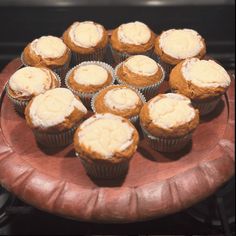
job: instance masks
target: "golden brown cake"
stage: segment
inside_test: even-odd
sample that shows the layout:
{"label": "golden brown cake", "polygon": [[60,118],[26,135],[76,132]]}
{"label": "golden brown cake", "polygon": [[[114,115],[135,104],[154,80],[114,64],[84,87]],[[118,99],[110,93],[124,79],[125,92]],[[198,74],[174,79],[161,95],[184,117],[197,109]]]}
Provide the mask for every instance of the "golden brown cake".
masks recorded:
{"label": "golden brown cake", "polygon": [[160,94],[155,97],[145,104],[142,109],[140,115],[140,123],[145,137],[149,144],[155,149],[165,152],[170,152],[177,151],[183,148],[190,141],[192,133],[196,128],[199,123],[199,114],[198,110],[193,108],[191,104],[191,100],[186,97],[182,95],[171,93],[165,94]]}
{"label": "golden brown cake", "polygon": [[170,87],[174,92],[182,94],[186,96],[192,100],[194,106],[199,109],[201,115],[205,115],[209,113],[214,110],[219,101],[221,96],[225,93],[230,84],[231,80],[229,75],[224,68],[212,60],[201,60],[197,58],[193,58],[191,59],[187,59],[176,66],[171,72],[170,77],[169,83]]}
{"label": "golden brown cake", "polygon": [[108,113],[96,114],[91,117],[82,123],[76,131],[74,137],[74,145],[77,156],[79,157],[87,172],[91,176],[97,178],[115,178],[124,176],[128,169],[128,165],[130,160],[133,156],[137,148],[139,137],[137,130],[134,127],[127,119]]}

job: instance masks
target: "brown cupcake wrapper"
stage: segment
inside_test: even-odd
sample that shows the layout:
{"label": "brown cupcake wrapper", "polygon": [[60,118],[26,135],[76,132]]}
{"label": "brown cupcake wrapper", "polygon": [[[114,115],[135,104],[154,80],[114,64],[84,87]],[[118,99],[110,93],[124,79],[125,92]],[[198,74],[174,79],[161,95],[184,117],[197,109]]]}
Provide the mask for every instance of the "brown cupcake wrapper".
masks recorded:
{"label": "brown cupcake wrapper", "polygon": [[160,64],[159,65],[162,71],[163,76],[162,76],[161,80],[154,84],[149,86],[139,87],[135,87],[129,84],[128,84],[121,80],[120,79],[117,75],[117,71],[119,68],[119,67],[123,65],[123,62],[122,62],[116,66],[115,69],[115,77],[118,84],[123,84],[128,86],[141,92],[145,97],[147,101],[149,100],[158,94],[158,89],[163,81],[164,81],[166,75],[164,70]]}
{"label": "brown cupcake wrapper", "polygon": [[38,143],[39,143],[44,146],[51,147],[61,147],[66,146],[72,143],[73,142],[73,138],[75,131],[78,126],[75,126],[70,129],[63,132],[57,133],[46,133],[41,131],[33,130],[33,132]]}
{"label": "brown cupcake wrapper", "polygon": [[98,61],[85,61],[87,62],[83,62],[78,65],[75,66],[69,70],[65,78],[65,86],[69,89],[77,96],[79,96],[83,103],[86,107],[87,109],[91,110],[91,100],[93,96],[97,93],[97,91],[92,93],[85,93],[77,91],[70,87],[69,83],[68,82],[69,77],[73,70],[78,67],[84,65],[95,64],[101,66],[107,70],[108,70],[112,77],[112,83],[104,87],[106,87],[111,85],[114,84],[115,80],[115,78],[114,70],[111,66],[106,63]]}
{"label": "brown cupcake wrapper", "polygon": [[[13,105],[16,111],[21,114],[24,114],[24,111],[27,105],[31,99],[21,99],[15,98],[10,95],[8,87],[9,87],[9,81],[6,85],[6,93],[8,97]],[[61,87],[61,80],[58,74],[54,72],[53,73],[55,74],[56,78],[58,81],[59,82],[59,86],[57,87]]]}
{"label": "brown cupcake wrapper", "polygon": [[135,55],[145,55],[149,57],[152,57],[153,55],[153,48],[143,53],[135,53],[133,54],[124,52],[120,52],[116,50],[110,45],[110,47],[114,61],[116,65],[122,62],[128,58],[129,57]]}
{"label": "brown cupcake wrapper", "polygon": [[106,47],[99,49],[97,49],[94,53],[88,54],[80,54],[72,51],[72,64],[75,65],[76,65],[83,62],[88,61],[102,61],[104,60],[107,49],[107,45]]}
{"label": "brown cupcake wrapper", "polygon": [[[96,98],[99,94],[101,92],[105,89],[109,88],[111,86],[120,86],[118,85],[111,85],[107,86],[108,87],[102,89],[98,92],[95,94],[94,95],[91,100],[91,107],[93,112],[96,113],[96,109],[94,105],[95,104],[95,100]],[[132,124],[136,126],[137,124],[138,126],[138,121],[139,117],[137,114],[136,116],[130,117],[129,120]],[[134,88],[132,88],[138,95],[143,103],[146,103],[146,99],[142,93],[136,89]]]}
{"label": "brown cupcake wrapper", "polygon": [[174,152],[178,151],[182,149],[188,144],[192,137],[192,132],[189,133],[183,136],[174,138],[172,137],[167,138],[163,137],[155,137],[149,133],[140,125],[143,133],[144,137],[147,141],[150,146],[151,147],[155,150],[162,152]]}
{"label": "brown cupcake wrapper", "polygon": [[[83,160],[85,159],[80,158],[80,160],[88,175],[93,178],[100,179],[108,179],[121,178],[125,176],[127,174],[129,166],[129,160],[125,161],[122,162],[117,164],[113,163],[107,163],[107,164],[96,162],[96,163],[89,161]],[[78,153],[75,154],[79,157]]]}
{"label": "brown cupcake wrapper", "polygon": [[192,100],[193,107],[199,110],[200,115],[203,116],[207,115],[214,111],[221,99],[221,97],[219,97],[215,98],[215,99],[211,101],[201,102],[194,101]]}
{"label": "brown cupcake wrapper", "polygon": [[[69,59],[64,65],[58,66],[57,67],[52,69],[50,67],[46,67],[50,69],[58,75],[60,76],[61,80],[61,85],[64,86],[64,79],[69,69],[71,58],[71,53],[70,51],[70,55]],[[21,54],[21,61],[24,66],[31,66],[27,64],[24,60],[23,55],[23,51]]]}

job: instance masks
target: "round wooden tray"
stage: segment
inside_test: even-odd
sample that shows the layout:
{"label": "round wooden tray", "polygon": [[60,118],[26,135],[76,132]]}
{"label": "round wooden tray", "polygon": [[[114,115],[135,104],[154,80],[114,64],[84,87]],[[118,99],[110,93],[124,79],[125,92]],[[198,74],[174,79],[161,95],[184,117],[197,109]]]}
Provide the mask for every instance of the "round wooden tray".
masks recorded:
{"label": "round wooden tray", "polygon": [[[74,154],[73,145],[60,149],[46,149],[37,145],[31,130],[27,126],[24,119],[16,113],[5,94],[4,85],[14,71],[21,66],[20,60],[16,59],[9,64],[0,75],[1,108],[0,139],[0,183],[11,192],[24,201],[42,210],[66,217],[84,221],[99,222],[131,222],[145,220],[170,214],[187,208],[210,195],[232,177],[234,173],[234,79],[228,91],[213,114],[203,119],[193,136],[193,141],[181,152],[170,154],[159,153],[150,148],[142,138],[138,150],[131,161],[129,170],[125,179],[118,181],[94,181],[87,176],[79,160]],[[167,89],[164,84],[162,90]]]}

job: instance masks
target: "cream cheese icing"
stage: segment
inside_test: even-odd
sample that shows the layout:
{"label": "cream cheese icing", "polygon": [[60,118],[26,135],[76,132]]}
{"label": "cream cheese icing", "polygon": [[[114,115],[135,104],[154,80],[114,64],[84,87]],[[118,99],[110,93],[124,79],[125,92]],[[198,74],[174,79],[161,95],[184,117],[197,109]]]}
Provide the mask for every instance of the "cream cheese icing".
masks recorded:
{"label": "cream cheese icing", "polygon": [[210,87],[215,88],[220,86],[225,88],[229,86],[231,81],[230,77],[224,68],[212,60],[200,60],[197,58],[193,58],[185,61],[182,66],[182,72],[185,79],[185,80],[190,81],[195,85],[199,87],[210,88]]}
{"label": "cream cheese icing", "polygon": [[74,79],[78,84],[90,86],[88,85],[100,85],[106,82],[108,78],[108,74],[107,70],[102,67],[98,65],[92,64],[88,64],[86,65],[82,65],[75,69],[74,75]]}
{"label": "cream cheese icing", "polygon": [[161,34],[159,42],[160,42],[160,46],[165,53],[177,59],[184,59],[197,56],[202,49],[204,45],[203,45],[201,36],[195,31],[191,29],[171,29],[167,31],[166,31]]}
{"label": "cream cheese icing", "polygon": [[151,32],[149,28],[145,24],[141,22],[135,21],[136,22],[125,23],[127,24],[122,24],[118,29],[118,38],[121,42],[129,44],[139,45],[147,43],[150,40],[151,36]]}
{"label": "cream cheese icing", "polygon": [[123,122],[123,118],[118,116],[107,113],[103,114],[97,114],[86,120],[80,127],[81,130],[78,133],[79,143],[92,150],[107,158],[111,157],[114,153],[123,151],[130,146],[133,142],[132,137],[134,130],[135,129],[128,124],[129,123]]}
{"label": "cream cheese icing", "polygon": [[148,106],[149,111],[149,115],[152,120],[153,123],[158,126],[167,129],[177,126],[182,125],[192,120],[195,116],[195,112],[194,108],[190,106],[192,102],[188,98],[184,96],[179,94],[167,93],[168,94],[164,94],[161,96],[157,96],[156,98],[152,100]]}
{"label": "cream cheese icing", "polygon": [[51,75],[53,75],[47,69],[32,67],[25,67],[16,71],[10,78],[9,82],[9,86],[14,92],[20,96],[26,96],[37,95],[43,93],[49,89],[50,89],[52,81],[51,80]]}
{"label": "cream cheese icing", "polygon": [[91,21],[87,21],[83,22],[75,22],[72,26],[69,32],[69,36],[73,43],[79,46],[84,48],[88,48],[96,46],[103,36],[103,28],[102,26]]}
{"label": "cream cheese icing", "polygon": [[136,106],[140,100],[140,99],[136,92],[135,93],[132,89],[126,88],[113,88],[113,89],[108,91],[104,97],[104,99],[105,105],[111,109],[116,109],[120,110],[131,109],[135,108]]}
{"label": "cream cheese icing", "polygon": [[74,110],[76,108],[82,112],[87,114],[87,110],[80,100],[78,100],[69,89],[63,88],[54,88],[56,89],[49,90],[43,94],[36,96],[31,104],[29,114],[33,124],[37,127],[43,127],[45,128],[54,126],[59,124],[63,122]]}
{"label": "cream cheese icing", "polygon": [[124,62],[124,64],[131,72],[142,75],[146,76],[150,76],[155,74],[158,70],[158,66],[156,62],[152,59],[146,56],[142,55],[136,55],[129,58],[129,59]]}
{"label": "cream cheese icing", "polygon": [[35,53],[35,54],[39,55],[44,58],[58,58],[62,56],[63,56],[66,51],[67,48],[63,41],[59,38],[54,36],[43,36],[38,39],[35,39],[31,44],[31,48]]}

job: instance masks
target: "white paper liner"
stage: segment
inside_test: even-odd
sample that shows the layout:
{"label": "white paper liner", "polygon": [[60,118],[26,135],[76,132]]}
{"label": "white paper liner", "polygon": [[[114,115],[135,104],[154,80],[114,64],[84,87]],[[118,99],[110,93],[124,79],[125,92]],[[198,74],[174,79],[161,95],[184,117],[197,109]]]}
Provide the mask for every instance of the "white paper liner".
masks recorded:
{"label": "white paper liner", "polygon": [[143,53],[132,53],[134,54],[124,52],[120,52],[116,50],[110,45],[110,49],[112,53],[113,58],[115,62],[115,64],[118,64],[124,61],[129,57],[135,55],[145,55],[149,57],[151,57],[153,53],[153,48]]}
{"label": "white paper liner", "polygon": [[42,144],[43,146],[52,147],[61,147],[66,146],[72,143],[73,142],[73,138],[76,128],[77,130],[78,125],[74,127],[73,127],[70,129],[63,132],[57,133],[46,133],[41,131],[33,130],[33,132],[38,143]]}
{"label": "white paper liner", "polygon": [[80,54],[72,51],[72,64],[75,65],[76,65],[82,62],[87,61],[102,61],[104,60],[107,48],[107,45],[106,47],[99,49],[95,49],[97,50],[93,53],[89,54]]}
{"label": "white paper liner", "polygon": [[[9,92],[8,91],[9,84],[7,82],[6,87],[6,93],[8,97],[13,105],[16,111],[21,114],[24,114],[24,111],[27,105],[32,98],[30,99],[23,99],[25,100],[15,98],[11,96]],[[59,83],[58,87],[61,87],[61,80],[58,74],[54,72],[53,72],[56,77],[56,79],[57,79]]]}
{"label": "white paper liner", "polygon": [[[96,97],[105,89],[106,89],[112,86],[114,87],[115,86],[120,86],[118,85],[110,85],[105,88],[101,89],[100,91],[95,94],[94,95],[91,100],[91,107],[93,112],[96,113],[96,110],[95,105],[94,107]],[[139,116],[140,115],[135,115],[137,116],[130,117],[129,120],[133,125],[137,126],[139,123],[138,124]],[[142,93],[136,89],[134,88],[132,88],[137,94],[141,100],[144,104],[146,103],[146,99]]]}
{"label": "white paper liner", "polygon": [[176,65],[172,65],[167,63],[162,60],[161,60],[159,56],[156,56],[158,62],[162,67],[165,71],[166,73],[166,80],[169,80],[169,76],[171,71],[175,66]]}
{"label": "white paper liner", "polygon": [[147,141],[150,146],[155,150],[162,152],[175,152],[180,150],[186,146],[188,144],[192,137],[192,132],[189,133],[181,137],[177,137],[175,138],[171,137],[167,138],[161,137],[155,137],[149,133],[143,128],[141,124],[140,124],[144,137]]}
{"label": "white paper liner", "polygon": [[219,97],[215,98],[215,99],[211,101],[201,102],[197,102],[192,100],[192,104],[194,108],[198,109],[201,116],[204,116],[209,114],[214,111],[219,102],[221,98]]}
{"label": "white paper liner", "polygon": [[86,107],[87,109],[91,110],[91,100],[93,96],[97,93],[97,91],[92,93],[85,93],[77,91],[70,87],[69,83],[68,82],[69,77],[71,73],[72,73],[74,69],[79,67],[80,66],[93,64],[101,66],[105,69],[111,74],[112,78],[112,80],[110,84],[104,87],[106,87],[110,85],[114,84],[115,80],[115,77],[114,70],[111,66],[106,63],[98,61],[85,61],[87,62],[83,62],[76,66],[75,66],[69,70],[67,74],[65,79],[65,83],[66,87],[72,91],[75,95],[80,97],[83,103]]}
{"label": "white paper liner", "polygon": [[119,68],[119,67],[123,65],[123,62],[122,62],[116,66],[115,69],[115,77],[118,84],[123,84],[135,89],[139,90],[145,97],[147,101],[154,97],[158,94],[158,89],[163,81],[164,81],[166,75],[164,70],[163,69],[161,65],[159,65],[159,68],[161,68],[163,76],[162,76],[161,80],[154,84],[149,86],[140,87],[136,87],[126,83],[120,79],[117,75],[117,71]]}
{"label": "white paper liner", "polygon": [[[87,161],[82,158],[80,158],[80,160],[86,171],[86,172],[90,177],[98,179],[111,179],[124,177],[128,171],[129,165],[129,160],[126,160],[122,162],[117,164],[113,163],[108,164],[110,163],[105,164],[97,161],[96,163],[92,161]],[[79,157],[78,153],[75,155]]]}
{"label": "white paper liner", "polygon": [[[71,58],[71,51],[70,54],[69,59],[64,65],[58,66],[57,67],[52,69],[49,67],[47,67],[60,76],[61,80],[61,83],[63,87],[64,85],[64,79],[69,69]],[[21,61],[24,66],[31,66],[29,65],[24,61],[23,55],[23,51],[21,54]],[[32,66],[34,65],[30,65]]]}

